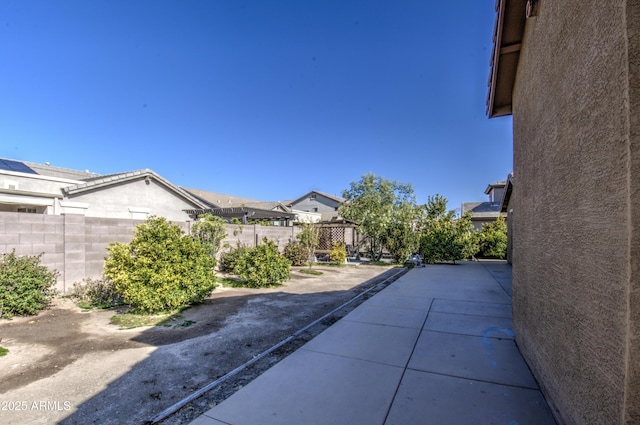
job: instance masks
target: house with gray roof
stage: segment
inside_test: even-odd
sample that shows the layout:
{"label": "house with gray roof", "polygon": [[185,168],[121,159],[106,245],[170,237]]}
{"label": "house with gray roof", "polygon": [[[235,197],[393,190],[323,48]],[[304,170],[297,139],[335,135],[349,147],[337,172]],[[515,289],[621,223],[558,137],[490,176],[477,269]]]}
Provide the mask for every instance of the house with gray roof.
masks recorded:
{"label": "house with gray roof", "polygon": [[305,212],[314,213],[320,213],[322,221],[330,221],[339,218],[338,210],[340,205],[344,203],[345,199],[341,197],[314,190],[313,190],[294,200],[287,203],[289,208]]}
{"label": "house with gray roof", "polygon": [[506,213],[501,212],[501,206],[506,184],[506,179],[488,184],[484,194],[488,195],[489,200],[482,202],[471,202],[463,203],[461,207],[461,213],[464,214],[468,212],[472,214],[471,219],[475,229],[480,230],[483,224],[494,222],[497,218],[501,216],[506,218]]}
{"label": "house with gray roof", "polygon": [[206,208],[202,209],[192,209],[187,211],[191,217],[195,219],[202,214],[209,213],[228,219],[239,219],[244,223],[269,221],[278,226],[290,226],[296,219],[296,214],[281,202],[277,201],[261,201],[253,199],[189,188],[181,188],[191,194],[206,204]]}
{"label": "house with gray roof", "polygon": [[137,219],[144,219],[150,215],[162,216],[173,221],[188,221],[190,216],[184,210],[196,208],[205,208],[206,204],[199,199],[168,181],[153,171],[148,169],[105,175],[61,168],[48,165],[0,158],[0,211],[58,215],[78,214],[88,217]]}

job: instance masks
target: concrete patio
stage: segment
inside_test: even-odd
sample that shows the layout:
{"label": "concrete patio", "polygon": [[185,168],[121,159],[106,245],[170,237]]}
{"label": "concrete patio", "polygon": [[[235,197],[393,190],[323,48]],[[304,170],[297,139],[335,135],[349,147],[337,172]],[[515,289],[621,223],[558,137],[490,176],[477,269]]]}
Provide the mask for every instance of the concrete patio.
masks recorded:
{"label": "concrete patio", "polygon": [[458,425],[481,424],[526,425],[556,424],[549,408],[515,343],[511,323],[511,267],[503,262],[464,262],[458,265],[432,265],[412,270],[354,310],[349,314],[225,401],[193,421],[191,425],[374,425],[413,425],[417,424]]}

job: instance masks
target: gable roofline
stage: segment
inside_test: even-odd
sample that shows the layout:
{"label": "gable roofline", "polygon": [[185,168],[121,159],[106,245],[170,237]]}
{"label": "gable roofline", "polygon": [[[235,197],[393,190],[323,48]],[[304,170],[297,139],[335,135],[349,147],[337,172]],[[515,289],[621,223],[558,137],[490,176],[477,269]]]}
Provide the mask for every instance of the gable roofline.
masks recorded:
{"label": "gable roofline", "polygon": [[500,188],[504,188],[506,185],[506,180],[502,180],[495,182],[488,185],[484,193],[488,195],[493,189]]}
{"label": "gable roofline", "polygon": [[61,190],[67,195],[74,195],[93,190],[107,188],[119,184],[135,180],[146,179],[152,179],[159,183],[166,188],[180,197],[200,208],[204,208],[207,206],[199,199],[165,179],[150,169],[139,170],[98,176],[87,180],[83,183],[66,187]]}
{"label": "gable roofline", "polygon": [[494,27],[493,44],[490,66],[490,74],[488,84],[487,106],[486,111],[489,118],[511,115],[512,111],[512,95],[524,32],[527,4],[527,0],[496,0],[496,18]]}
{"label": "gable roofline", "polygon": [[313,190],[287,204],[289,207],[296,203],[297,203],[307,198],[312,194],[317,194],[340,203],[344,203],[346,201],[344,198],[332,195],[322,192],[315,190]]}

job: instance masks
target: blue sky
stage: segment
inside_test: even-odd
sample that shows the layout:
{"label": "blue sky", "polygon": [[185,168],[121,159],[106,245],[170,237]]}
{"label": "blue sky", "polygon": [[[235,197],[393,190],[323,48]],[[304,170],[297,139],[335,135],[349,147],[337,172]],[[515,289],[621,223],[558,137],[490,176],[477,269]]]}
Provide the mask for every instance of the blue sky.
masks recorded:
{"label": "blue sky", "polygon": [[418,202],[426,202],[429,195],[443,194],[452,210],[465,201],[485,200],[486,184],[506,178],[512,167],[512,118],[487,119],[485,110],[494,18],[494,0],[469,1],[243,0],[169,1],[153,0],[67,1],[3,0],[0,4],[0,157],[44,163],[105,174],[149,168],[178,185],[262,200],[294,199],[313,189],[337,195],[367,172],[414,185]]}

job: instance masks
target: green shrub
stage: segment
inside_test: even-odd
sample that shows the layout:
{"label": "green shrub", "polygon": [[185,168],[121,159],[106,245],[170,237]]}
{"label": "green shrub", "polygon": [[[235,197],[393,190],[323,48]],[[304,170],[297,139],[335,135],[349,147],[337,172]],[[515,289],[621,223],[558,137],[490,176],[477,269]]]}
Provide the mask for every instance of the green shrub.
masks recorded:
{"label": "green shrub", "polygon": [[291,261],[293,266],[302,266],[308,263],[309,257],[308,249],[304,247],[301,243],[297,242],[292,242],[285,246],[284,251],[284,256]]}
{"label": "green shrub", "polygon": [[9,351],[9,350],[5,348],[0,346],[0,357],[6,355]]}
{"label": "green shrub", "polygon": [[249,248],[238,243],[237,247],[226,252],[221,255],[220,264],[220,268],[221,270],[229,273],[238,274],[235,269],[239,259],[248,254]]}
{"label": "green shrub", "polygon": [[[477,239],[474,235],[471,219],[471,215],[467,213],[455,220],[452,211],[445,213],[443,212],[446,207],[446,200],[439,198],[442,203],[439,207],[440,213],[429,218],[423,225],[422,235],[420,241],[420,253],[425,263],[433,264],[439,262],[450,261],[454,263],[458,260],[470,257],[473,253],[477,251]],[[435,205],[434,209],[439,206]]]}
{"label": "green shrub", "polygon": [[47,306],[55,293],[54,287],[58,276],[58,271],[50,271],[44,266],[40,264],[41,256],[16,256],[14,250],[10,253],[3,254],[0,258],[0,317],[10,318],[16,315],[35,315]]}
{"label": "green shrub", "polygon": [[346,248],[345,244],[341,242],[334,242],[332,249],[329,254],[329,259],[334,262],[341,264],[346,262],[347,255]]}
{"label": "green shrub", "polygon": [[503,259],[506,257],[507,245],[507,227],[503,217],[498,217],[495,222],[483,224],[478,236],[479,240],[479,247],[478,256]]}
{"label": "green shrub", "polygon": [[273,241],[263,238],[262,243],[256,247],[250,249],[245,254],[240,256],[237,261],[234,268],[234,272],[245,281],[247,286],[252,287],[263,287],[287,281],[290,277],[290,270],[291,262],[281,254]]}
{"label": "green shrub", "polygon": [[104,309],[123,304],[123,300],[112,281],[108,279],[94,279],[88,278],[79,283],[74,283],[72,292],[72,296],[80,307],[85,308],[95,308]]}
{"label": "green shrub", "polygon": [[198,240],[184,234],[181,228],[161,217],[151,217],[136,227],[132,241],[128,244],[116,242],[109,245],[107,249],[110,255],[105,259],[104,276],[112,281],[125,302],[132,305],[138,311],[150,313],[178,309],[200,302],[211,293],[215,285],[215,277],[213,271],[214,261],[203,244]]}

